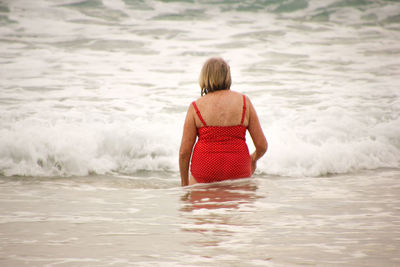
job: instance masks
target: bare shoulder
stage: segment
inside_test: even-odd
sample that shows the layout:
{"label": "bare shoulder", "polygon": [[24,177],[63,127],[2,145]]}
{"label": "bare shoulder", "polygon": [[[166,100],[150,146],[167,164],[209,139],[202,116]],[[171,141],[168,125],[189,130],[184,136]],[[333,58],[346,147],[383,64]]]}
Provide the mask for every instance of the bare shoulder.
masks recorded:
{"label": "bare shoulder", "polygon": [[247,103],[249,107],[253,107],[253,105],[249,96],[247,95],[245,95],[246,99],[246,105]]}
{"label": "bare shoulder", "polygon": [[237,91],[232,91],[233,95],[235,95],[235,99],[236,98],[240,97],[241,100],[244,95],[246,100],[246,105],[248,106],[252,106],[252,104],[250,100],[249,96],[243,93],[235,92]]}
{"label": "bare shoulder", "polygon": [[236,96],[240,96],[241,97],[245,96],[248,101],[249,99],[249,97],[244,93],[239,92],[235,91],[233,91],[231,90],[232,95]]}
{"label": "bare shoulder", "polygon": [[231,94],[237,96],[241,96],[245,94],[241,93],[240,93],[236,91],[230,90]]}
{"label": "bare shoulder", "polygon": [[198,104],[203,102],[205,97],[206,96],[201,96],[203,97],[200,97],[195,100],[191,103],[192,105],[193,102],[196,103],[197,106]]}

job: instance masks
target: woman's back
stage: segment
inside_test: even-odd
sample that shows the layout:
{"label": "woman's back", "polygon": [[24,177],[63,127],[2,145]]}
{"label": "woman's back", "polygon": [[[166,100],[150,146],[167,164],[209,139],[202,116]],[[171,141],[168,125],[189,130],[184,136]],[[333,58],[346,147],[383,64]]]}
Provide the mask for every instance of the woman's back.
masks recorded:
{"label": "woman's back", "polygon": [[[208,127],[209,126],[235,126],[241,124],[242,117],[244,104],[242,95],[236,92],[229,90],[223,90],[204,96],[196,101],[196,104],[201,115]],[[199,128],[205,126],[201,121],[200,116],[195,116],[196,127]],[[246,109],[244,120],[242,125],[247,127],[248,123],[248,109]]]}

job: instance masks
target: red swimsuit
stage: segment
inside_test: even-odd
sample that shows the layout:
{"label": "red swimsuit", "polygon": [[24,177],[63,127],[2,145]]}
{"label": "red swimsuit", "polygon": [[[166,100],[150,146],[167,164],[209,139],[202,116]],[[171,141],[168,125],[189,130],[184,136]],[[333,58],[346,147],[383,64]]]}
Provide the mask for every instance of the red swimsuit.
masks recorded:
{"label": "red swimsuit", "polygon": [[194,148],[191,160],[191,173],[198,183],[208,183],[221,181],[231,179],[243,178],[251,176],[251,160],[245,138],[246,134],[246,128],[243,124],[245,116],[246,106],[246,99],[243,94],[243,111],[240,125],[232,126],[207,126],[201,115],[195,102],[192,103],[200,120],[205,126],[198,128],[198,140]]}

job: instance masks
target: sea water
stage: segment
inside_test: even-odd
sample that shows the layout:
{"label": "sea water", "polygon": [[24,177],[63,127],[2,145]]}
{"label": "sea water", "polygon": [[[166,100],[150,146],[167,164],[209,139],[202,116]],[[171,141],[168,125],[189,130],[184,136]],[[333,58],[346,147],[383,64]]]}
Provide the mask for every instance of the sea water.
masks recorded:
{"label": "sea water", "polygon": [[[324,265],[399,265],[399,230],[400,126],[400,5],[399,1],[289,0],[220,1],[74,0],[2,0],[0,4],[0,103],[1,255],[4,265],[80,264],[87,265],[182,265],[227,266],[261,265],[286,266],[307,264]],[[259,162],[254,178],[244,182],[186,189],[179,189],[178,153],[185,115],[190,102],[201,96],[197,80],[203,63],[211,56],[222,56],[231,66],[233,83],[231,89],[246,94],[254,104],[269,145],[269,150]],[[251,138],[246,136],[250,150],[254,149]],[[106,244],[114,246],[115,251],[108,250]]]}

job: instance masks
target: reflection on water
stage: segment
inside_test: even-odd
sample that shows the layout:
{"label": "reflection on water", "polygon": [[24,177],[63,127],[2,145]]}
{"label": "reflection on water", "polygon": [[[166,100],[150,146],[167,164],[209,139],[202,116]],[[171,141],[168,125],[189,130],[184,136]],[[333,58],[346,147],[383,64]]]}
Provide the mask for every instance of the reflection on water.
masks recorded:
{"label": "reflection on water", "polygon": [[257,195],[257,185],[254,180],[247,179],[245,180],[193,186],[181,199],[183,203],[181,210],[185,223],[182,227],[183,231],[187,232],[202,233],[201,237],[190,244],[204,246],[218,246],[220,242],[240,232],[243,232],[248,227],[254,227],[254,223],[244,219],[249,212],[254,211],[253,205],[255,200],[261,197]]}
{"label": "reflection on water", "polygon": [[[186,194],[181,197],[182,207],[180,210],[183,224],[181,226],[182,233],[189,233],[193,234],[193,238],[186,241],[184,245],[187,249],[187,253],[194,256],[192,259],[193,263],[206,266],[210,263],[210,259],[218,258],[217,262],[217,266],[231,266],[240,262],[248,257],[248,248],[253,246],[254,239],[258,234],[260,226],[260,221],[253,214],[257,212],[256,206],[256,202],[265,197],[259,192],[257,180],[252,179],[245,179],[237,181],[230,181],[221,183],[200,185],[196,185],[188,189]],[[260,257],[263,264],[272,259],[266,251],[262,251]]]}
{"label": "reflection on water", "polygon": [[238,209],[243,204],[251,204],[258,196],[256,194],[257,186],[254,181],[247,179],[243,181],[223,183],[218,183],[201,185],[197,185],[191,188],[181,199],[185,204],[182,210],[185,211],[192,211],[202,209]]}

